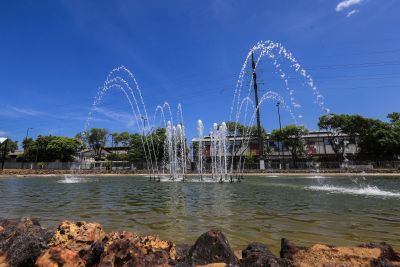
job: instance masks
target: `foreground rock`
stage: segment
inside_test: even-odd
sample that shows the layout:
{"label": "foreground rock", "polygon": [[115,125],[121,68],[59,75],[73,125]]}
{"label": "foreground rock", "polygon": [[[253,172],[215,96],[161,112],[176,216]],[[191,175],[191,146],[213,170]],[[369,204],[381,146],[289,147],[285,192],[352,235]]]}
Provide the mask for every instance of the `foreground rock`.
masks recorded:
{"label": "foreground rock", "polygon": [[101,225],[97,223],[79,222],[74,222],[66,221],[60,224],[55,234],[51,240],[49,246],[52,247],[57,247],[66,248],[77,253],[85,262],[86,264],[91,265],[98,263],[100,254],[103,252],[103,242],[106,237],[106,234]]}
{"label": "foreground rock", "polygon": [[94,266],[98,267],[129,266],[176,266],[180,267],[195,266],[221,267],[226,266],[301,267],[316,266],[370,266],[383,267],[400,266],[400,257],[391,246],[385,243],[377,244],[364,244],[357,247],[336,247],[319,244],[309,247],[299,247],[293,242],[282,238],[280,256],[274,255],[264,243],[251,243],[239,254],[235,254],[231,248],[225,235],[220,230],[211,230],[203,234],[198,238],[193,246],[187,245],[178,246],[171,241],[162,240],[155,236],[140,236],[133,232],[114,232],[107,234],[99,223],[63,221],[54,232],[47,229],[42,228],[37,220],[25,218],[20,220],[0,220],[0,267],[27,266],[51,267],[66,266]]}
{"label": "foreground rock", "polygon": [[70,266],[74,266],[81,267],[85,266],[85,262],[84,261],[79,255],[79,254],[73,251],[66,248],[56,247],[52,248],[51,248],[46,251],[38,258],[36,262],[36,266],[41,267],[47,267]]}
{"label": "foreground rock", "polygon": [[227,239],[224,234],[220,231],[216,230],[210,230],[199,237],[193,246],[189,249],[188,254],[185,260],[186,260],[188,264],[197,265],[202,265],[212,263],[224,263],[230,265],[238,265],[239,261],[230,247]]}
{"label": "foreground rock", "polygon": [[316,244],[309,248],[298,248],[293,242],[283,239],[282,241],[281,256],[286,259],[291,261],[296,266],[302,267],[315,266],[377,266],[381,267],[400,266],[400,257],[389,244],[382,243],[378,245],[372,244],[361,245],[357,247],[338,247]]}
{"label": "foreground rock", "polygon": [[242,251],[242,257],[241,266],[257,266],[261,267],[268,266],[286,266],[288,267],[295,266],[291,260],[277,257],[273,255],[265,244],[255,242],[250,244],[246,249]]}
{"label": "foreground rock", "polygon": [[172,264],[176,263],[177,257],[175,244],[173,242],[161,240],[157,237],[151,236],[147,236],[141,237],[132,232],[114,232],[109,235],[105,244],[105,249],[101,256],[99,266],[169,266]]}
{"label": "foreground rock", "polygon": [[24,218],[20,220],[0,220],[0,266],[34,266],[35,261],[48,245],[48,243],[54,233],[49,230],[42,228],[37,220],[28,218]]}

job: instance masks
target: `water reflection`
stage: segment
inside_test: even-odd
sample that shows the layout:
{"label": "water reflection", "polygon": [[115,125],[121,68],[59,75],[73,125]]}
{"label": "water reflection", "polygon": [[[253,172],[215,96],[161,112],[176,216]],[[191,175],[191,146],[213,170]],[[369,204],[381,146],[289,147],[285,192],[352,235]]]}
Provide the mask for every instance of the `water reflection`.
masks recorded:
{"label": "water reflection", "polygon": [[10,217],[33,216],[39,218],[44,225],[55,226],[63,219],[76,220],[99,221],[108,230],[126,229],[145,234],[155,233],[180,243],[191,243],[203,232],[213,227],[219,227],[227,234],[234,248],[242,248],[253,240],[269,244],[277,252],[280,238],[284,237],[295,240],[305,245],[315,242],[322,242],[347,245],[373,241],[387,241],[399,247],[400,241],[395,234],[400,232],[400,178],[368,177],[360,180],[349,177],[310,178],[306,177],[250,177],[240,184],[190,183],[160,183],[150,182],[146,178],[124,177],[72,178],[72,182],[66,182],[64,177],[39,177],[34,178],[0,178],[0,217]]}

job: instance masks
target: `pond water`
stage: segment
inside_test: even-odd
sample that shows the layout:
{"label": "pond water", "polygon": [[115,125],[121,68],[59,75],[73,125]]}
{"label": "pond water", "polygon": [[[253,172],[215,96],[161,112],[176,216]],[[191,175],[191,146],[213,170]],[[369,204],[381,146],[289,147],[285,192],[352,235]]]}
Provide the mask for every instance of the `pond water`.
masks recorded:
{"label": "pond water", "polygon": [[300,177],[247,177],[240,183],[199,183],[194,177],[192,182],[151,182],[145,177],[104,176],[100,177],[34,177],[18,178],[12,177],[0,179],[0,218],[15,218],[23,216],[32,216],[38,218],[42,225],[56,227],[61,220],[78,220],[95,221],[101,223],[107,231],[116,230],[129,230],[142,234],[157,234],[162,238],[171,239],[178,243],[193,243],[199,235],[213,227],[221,229],[228,237],[230,243],[234,249],[242,249],[253,240],[265,243],[275,252],[279,251],[280,239],[284,237],[295,241],[300,245],[307,245],[319,242],[342,245],[355,245],[365,242],[385,241],[400,249],[400,177],[366,177],[358,176],[328,177],[311,175]]}

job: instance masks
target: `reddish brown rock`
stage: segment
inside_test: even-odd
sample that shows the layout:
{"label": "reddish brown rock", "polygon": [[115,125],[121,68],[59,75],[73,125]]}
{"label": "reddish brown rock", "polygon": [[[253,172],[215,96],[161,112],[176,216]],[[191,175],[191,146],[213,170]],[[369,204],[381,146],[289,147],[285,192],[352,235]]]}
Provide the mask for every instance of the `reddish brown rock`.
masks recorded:
{"label": "reddish brown rock", "polygon": [[106,235],[101,225],[97,223],[83,222],[77,222],[63,221],[59,226],[49,244],[50,247],[55,247],[66,248],[77,253],[81,258],[85,261],[86,265],[93,265],[98,263],[101,255],[104,249],[103,240],[105,239]]}
{"label": "reddish brown rock", "polygon": [[187,258],[189,250],[190,250],[191,246],[192,245],[184,244],[176,245],[176,257],[178,261],[181,261]]}
{"label": "reddish brown rock", "polygon": [[20,220],[0,220],[0,224],[2,228],[0,235],[0,258],[3,266],[24,266],[33,266],[36,260],[42,252],[43,250],[47,248],[47,244],[53,234],[50,230],[42,228],[37,220],[29,218],[23,218]]}
{"label": "reddish brown rock", "polygon": [[276,267],[291,267],[295,265],[289,260],[277,257],[271,253],[267,246],[261,243],[254,242],[249,245],[246,249],[242,251],[242,255],[241,266],[246,267],[251,267],[249,266],[258,267],[267,267],[271,266]]}
{"label": "reddish brown rock", "polygon": [[371,261],[371,266],[378,267],[385,267],[400,266],[400,255],[396,253],[392,247],[388,244],[384,242],[383,242],[379,244],[372,244],[374,243],[368,244],[363,244],[358,247],[367,248],[379,248],[381,252],[379,258],[375,259]]}
{"label": "reddish brown rock", "polygon": [[369,244],[356,247],[337,247],[318,244],[312,246],[308,248],[299,248],[292,242],[285,240],[282,244],[281,254],[286,258],[290,258],[295,265],[300,267],[323,266],[365,266],[388,267],[400,266],[400,256],[394,251],[392,247],[384,243],[379,245]]}
{"label": "reddish brown rock", "polygon": [[131,232],[114,232],[109,235],[105,244],[105,248],[100,261],[99,266],[170,266],[170,262],[175,262],[176,257],[176,248],[174,243],[170,241],[161,240],[157,237],[151,236],[147,236],[141,237]]}
{"label": "reddish brown rock", "polygon": [[196,265],[203,265],[213,263],[225,263],[229,265],[238,265],[239,261],[235,255],[229,244],[227,239],[221,231],[217,230],[210,230],[199,237],[195,243],[191,248],[188,253],[186,260],[189,264]]}
{"label": "reddish brown rock", "polygon": [[57,267],[61,266],[68,267],[81,267],[85,266],[85,262],[79,257],[78,253],[75,252],[66,248],[56,247],[49,249],[37,259],[36,264],[37,267]]}
{"label": "reddish brown rock", "polygon": [[166,240],[162,240],[155,236],[143,236],[145,237],[140,237],[140,242],[142,247],[143,247],[147,250],[147,254],[154,253],[158,251],[165,251],[170,259],[175,260],[177,259],[176,246],[172,241]]}
{"label": "reddish brown rock", "polygon": [[292,260],[293,260],[293,256],[298,250],[298,249],[295,243],[284,238],[281,239],[281,244],[280,257],[285,259]]}

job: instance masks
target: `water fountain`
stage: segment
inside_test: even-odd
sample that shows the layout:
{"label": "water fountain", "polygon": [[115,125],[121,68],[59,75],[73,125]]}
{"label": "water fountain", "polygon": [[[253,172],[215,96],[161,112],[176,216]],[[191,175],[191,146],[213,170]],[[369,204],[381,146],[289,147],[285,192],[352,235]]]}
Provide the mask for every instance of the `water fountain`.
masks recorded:
{"label": "water fountain", "polygon": [[178,180],[185,181],[185,176],[187,172],[187,166],[186,147],[185,145],[186,141],[185,130],[184,125],[180,124],[176,126],[172,125],[171,121],[168,120],[166,130],[166,137],[165,141],[167,150],[167,158],[165,159],[165,163],[169,172],[169,176],[170,180]]}
{"label": "water fountain", "polygon": [[[211,167],[209,171],[213,180],[219,182],[239,180],[244,169],[245,161],[244,155],[248,148],[253,135],[250,129],[241,136],[237,135],[237,127],[239,123],[246,126],[253,126],[256,113],[266,101],[278,101],[290,115],[296,125],[303,116],[296,111],[302,106],[296,100],[294,95],[295,91],[289,87],[288,75],[283,71],[281,60],[287,61],[291,68],[302,77],[307,85],[311,89],[317,104],[323,112],[330,112],[325,106],[323,97],[319,92],[312,78],[298,62],[291,52],[280,44],[270,41],[261,41],[251,48],[242,66],[234,93],[230,112],[229,121],[235,122],[235,128],[232,136],[228,136],[228,130],[224,121],[220,124],[214,123],[210,133],[210,149]],[[132,72],[123,66],[111,70],[94,101],[86,123],[84,133],[88,127],[94,112],[109,89],[116,89],[122,91],[129,104],[139,132],[144,132],[149,125],[155,125],[157,112],[161,114],[162,127],[166,129],[166,135],[164,145],[164,154],[162,159],[157,158],[151,134],[148,138],[144,133],[141,140],[148,172],[151,178],[160,180],[160,175],[168,175],[169,180],[178,181],[185,181],[188,172],[187,168],[188,160],[185,127],[183,121],[183,114],[182,107],[179,103],[176,119],[178,123],[174,125],[174,119],[172,115],[171,107],[167,101],[162,105],[157,106],[154,117],[154,122],[150,122],[141,90]],[[256,58],[252,72],[254,72],[264,58],[271,61],[279,77],[283,81],[285,90],[288,94],[291,106],[286,105],[284,97],[274,91],[269,91],[262,96],[257,107],[250,99],[252,83],[250,80],[247,92],[242,99],[242,90],[244,83],[244,79],[250,60],[255,54]],[[202,181],[207,171],[204,165],[204,125],[200,119],[197,123],[197,132],[199,141],[197,170]],[[238,161],[232,153],[236,149],[238,139],[242,140]]]}
{"label": "water fountain", "polygon": [[204,126],[202,120],[198,120],[197,123],[197,132],[199,140],[198,143],[198,171],[201,181],[203,178],[203,170],[204,172],[203,165],[203,148],[204,130]]}
{"label": "water fountain", "polygon": [[221,182],[228,180],[228,163],[227,156],[228,158],[227,143],[227,127],[224,121],[219,125],[214,122],[210,137],[211,141],[210,143],[212,166],[212,178]]}

